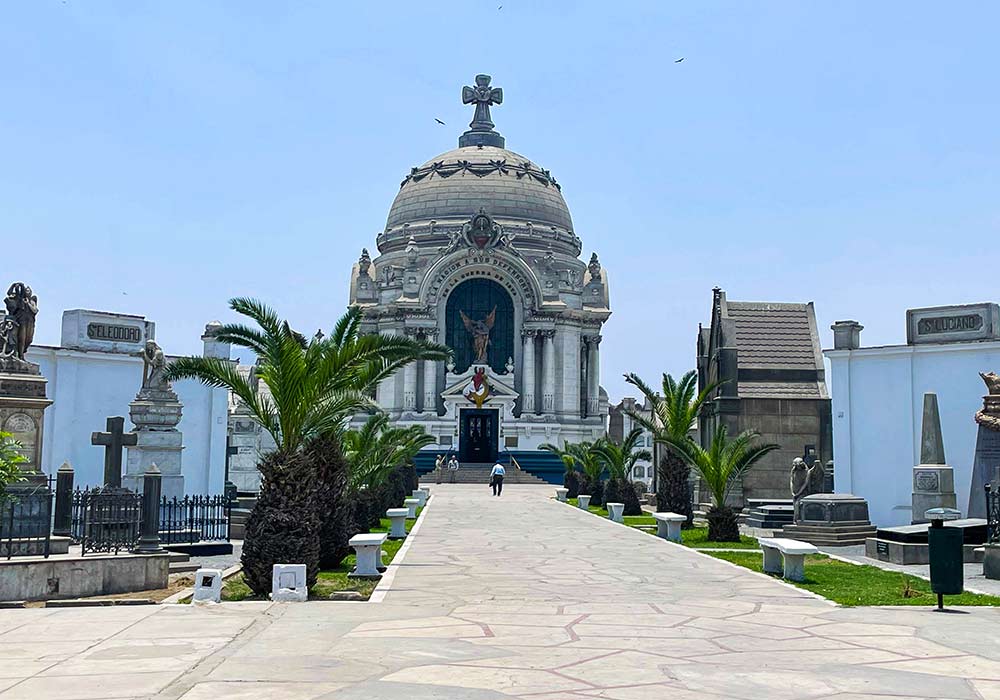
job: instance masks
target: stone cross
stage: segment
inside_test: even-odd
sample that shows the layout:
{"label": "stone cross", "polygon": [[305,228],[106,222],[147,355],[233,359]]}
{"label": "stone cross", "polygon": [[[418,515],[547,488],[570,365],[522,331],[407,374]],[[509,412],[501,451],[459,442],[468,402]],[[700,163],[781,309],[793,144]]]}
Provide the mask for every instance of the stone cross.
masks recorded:
{"label": "stone cross", "polygon": [[480,74],[475,77],[475,87],[464,86],[462,96],[463,104],[475,104],[475,114],[470,126],[473,131],[492,131],[495,125],[491,119],[490,106],[494,104],[501,104],[503,100],[502,88],[490,88],[491,76]]}
{"label": "stone cross", "polygon": [[137,433],[124,433],[124,417],[108,417],[106,423],[106,432],[92,432],[92,445],[105,447],[104,486],[121,487],[122,471],[122,447],[137,445]]}

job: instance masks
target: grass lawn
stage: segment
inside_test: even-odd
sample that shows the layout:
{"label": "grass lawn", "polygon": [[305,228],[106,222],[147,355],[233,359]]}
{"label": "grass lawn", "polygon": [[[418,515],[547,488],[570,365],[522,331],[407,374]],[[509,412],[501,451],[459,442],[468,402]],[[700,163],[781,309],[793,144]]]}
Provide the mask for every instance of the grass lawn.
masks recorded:
{"label": "grass lawn", "polygon": [[[336,568],[319,571],[317,583],[310,589],[310,599],[327,599],[331,593],[342,591],[356,591],[366,598],[370,596],[377,584],[378,580],[351,579],[347,576],[354,568],[356,561],[355,555],[351,554]],[[222,600],[227,601],[256,600],[248,586],[244,583],[242,574],[238,574],[223,583]],[[404,540],[386,540],[382,547],[384,554],[383,560],[388,564],[393,561]],[[370,530],[372,532],[390,532],[390,521],[386,518],[382,518],[379,526]],[[406,528],[408,534],[416,520],[407,519]],[[417,517],[422,512],[422,508],[417,508]]]}
{"label": "grass lawn", "polygon": [[[707,527],[682,530],[682,544],[694,548],[735,549],[747,549],[758,550],[758,544],[756,539],[742,534],[740,542],[712,542],[707,540]],[[647,531],[651,528],[655,528],[656,522],[651,515],[644,514],[640,516],[623,516],[624,524]],[[599,516],[607,518],[609,514],[605,508],[596,506],[589,506],[588,511]],[[573,506],[578,507],[578,499],[572,498],[566,500]]]}
{"label": "grass lawn", "polygon": [[[927,606],[936,605],[937,597],[931,591],[929,582],[921,578],[868,565],[856,565],[830,558],[824,555],[808,555],[805,561],[806,580],[800,583],[790,582],[799,587],[811,591],[842,605],[850,606],[903,605]],[[710,555],[758,572],[762,571],[762,557],[761,553],[741,552],[714,552]],[[982,595],[967,592],[957,596],[945,596],[945,605],[979,606],[1000,605],[1000,597]]]}

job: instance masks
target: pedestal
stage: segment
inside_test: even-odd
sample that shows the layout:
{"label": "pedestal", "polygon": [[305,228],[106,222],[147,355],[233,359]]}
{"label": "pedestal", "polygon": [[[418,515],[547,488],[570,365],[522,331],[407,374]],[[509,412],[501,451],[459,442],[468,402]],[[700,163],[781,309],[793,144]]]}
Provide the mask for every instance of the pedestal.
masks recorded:
{"label": "pedestal", "polygon": [[913,468],[912,481],[912,524],[929,522],[923,516],[926,511],[935,508],[944,508],[957,509],[956,496],[954,488],[954,476],[952,467],[940,465],[919,465]]}
{"label": "pedestal", "polygon": [[151,465],[155,464],[162,476],[161,487],[163,496],[169,499],[184,497],[184,482],[182,472],[182,433],[175,428],[181,419],[182,405],[171,390],[141,393],[130,405],[130,414],[137,436],[137,444],[129,447],[123,486],[134,491],[141,491],[143,475]]}
{"label": "pedestal", "polygon": [[27,478],[27,485],[38,485],[46,483],[46,476],[41,470],[41,455],[45,409],[53,402],[46,398],[46,379],[40,373],[38,365],[13,358],[0,358],[0,430],[10,433],[22,446],[21,452],[27,461],[20,465]]}
{"label": "pedestal", "polygon": [[968,518],[986,518],[985,486],[995,478],[997,466],[1000,466],[1000,432],[980,422],[978,432],[969,497]]}

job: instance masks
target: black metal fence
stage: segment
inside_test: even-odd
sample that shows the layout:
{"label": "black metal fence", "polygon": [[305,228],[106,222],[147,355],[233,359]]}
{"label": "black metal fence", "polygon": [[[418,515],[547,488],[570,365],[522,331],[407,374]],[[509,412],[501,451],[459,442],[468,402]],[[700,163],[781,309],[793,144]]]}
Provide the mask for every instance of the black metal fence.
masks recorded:
{"label": "black metal fence", "polygon": [[1000,543],[1000,488],[992,489],[990,484],[987,484],[985,489],[987,524],[987,541],[992,544],[996,544]]}
{"label": "black metal fence", "polygon": [[0,556],[9,559],[14,556],[50,556],[51,523],[54,494],[48,486],[43,484],[33,488],[22,487],[10,489],[0,503]]}
{"label": "black metal fence", "polygon": [[[116,552],[134,548],[138,542],[143,515],[142,495],[123,489],[77,490],[73,493],[72,506],[71,539],[82,546],[83,554],[91,552]],[[160,498],[159,533],[161,544],[167,545],[208,541],[229,541],[232,501],[223,495],[209,496],[186,496],[182,498]]]}
{"label": "black metal fence", "polygon": [[228,541],[230,537],[230,512],[232,505],[231,500],[222,494],[213,496],[186,496],[181,499],[172,499],[162,498],[160,508],[160,539],[163,544],[191,543],[202,541]]}

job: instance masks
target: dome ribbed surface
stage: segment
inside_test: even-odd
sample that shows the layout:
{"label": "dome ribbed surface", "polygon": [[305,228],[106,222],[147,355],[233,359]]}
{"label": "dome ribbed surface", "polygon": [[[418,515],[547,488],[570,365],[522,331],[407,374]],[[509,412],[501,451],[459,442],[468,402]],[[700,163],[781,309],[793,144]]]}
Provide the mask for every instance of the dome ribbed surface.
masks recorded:
{"label": "dome ribbed surface", "polygon": [[396,228],[405,223],[434,220],[469,219],[482,208],[494,218],[520,220],[572,230],[571,216],[558,185],[549,173],[523,156],[508,150],[490,146],[458,148],[437,156],[411,172],[404,181],[391,207],[386,224],[387,228]]}

